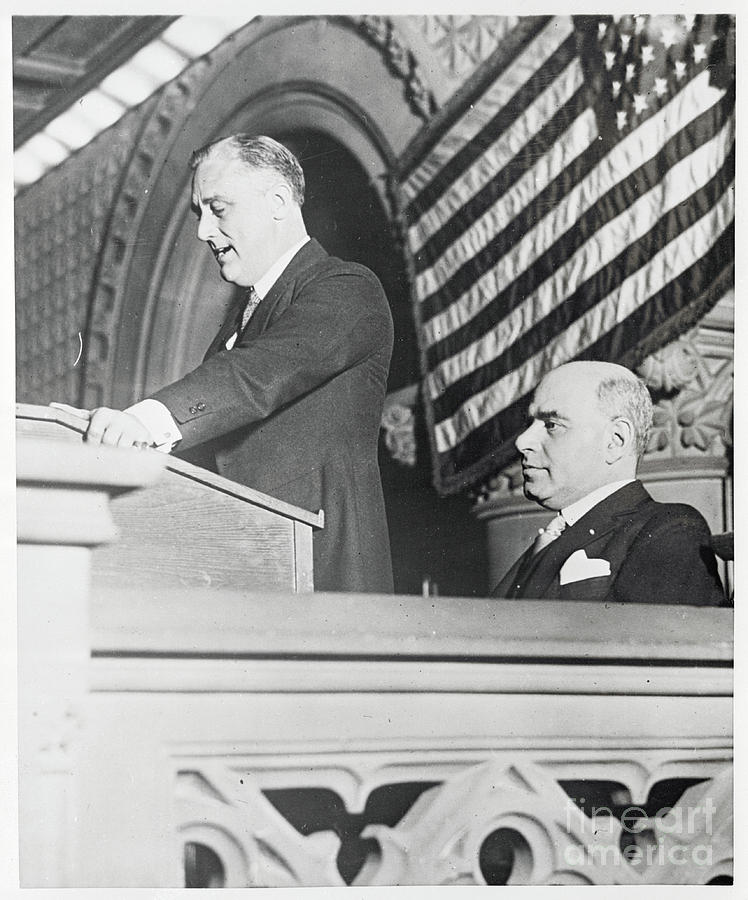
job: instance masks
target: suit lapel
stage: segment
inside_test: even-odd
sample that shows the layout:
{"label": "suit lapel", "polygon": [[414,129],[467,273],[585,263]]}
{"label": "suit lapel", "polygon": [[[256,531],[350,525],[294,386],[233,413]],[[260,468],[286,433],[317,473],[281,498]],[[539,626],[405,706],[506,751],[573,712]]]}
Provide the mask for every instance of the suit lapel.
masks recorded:
{"label": "suit lapel", "polygon": [[297,252],[263,299],[248,324],[244,336],[253,337],[263,333],[271,322],[276,318],[276,312],[282,311],[288,304],[293,295],[293,287],[302,272],[329,255],[313,237]]}
{"label": "suit lapel", "polygon": [[215,337],[208,348],[204,356],[203,362],[225,348],[225,343],[234,332],[237,320],[246,301],[244,291],[241,291],[230,306],[225,319]]}
{"label": "suit lapel", "polygon": [[512,598],[517,596],[517,585],[521,585],[525,570],[531,558],[531,546],[522,554],[492,591],[492,596],[503,598]]}
{"label": "suit lapel", "polygon": [[599,503],[578,520],[573,526],[569,526],[559,537],[533,559],[533,564],[525,576],[526,580],[521,589],[519,596],[530,598],[554,597],[558,595],[559,586],[555,583],[559,572],[564,563],[572,553],[600,539],[618,527],[618,519],[651,498],[639,480],[623,487]]}
{"label": "suit lapel", "polygon": [[[275,310],[285,305],[284,301],[290,300],[294,283],[302,272],[328,255],[316,239],[312,238],[297,252],[258,306],[241,337],[255,337],[263,333],[274,317]],[[230,308],[225,320],[205,355],[204,360],[224,349],[226,342],[234,332],[237,319],[246,302],[246,292],[242,291]]]}

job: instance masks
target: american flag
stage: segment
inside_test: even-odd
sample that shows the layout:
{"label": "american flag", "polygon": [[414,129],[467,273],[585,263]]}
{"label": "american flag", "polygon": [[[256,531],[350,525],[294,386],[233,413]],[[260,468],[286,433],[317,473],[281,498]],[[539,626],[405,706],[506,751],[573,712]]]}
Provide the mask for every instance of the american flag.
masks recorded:
{"label": "american flag", "polygon": [[399,177],[412,274],[415,315],[421,350],[424,401],[431,439],[435,485],[442,495],[462,490],[493,474],[514,459],[513,439],[523,426],[530,393],[547,370],[573,359],[604,359],[632,366],[688,328],[732,286],[734,257],[734,16],[633,16],[523,17],[491,58],[402,159]]}

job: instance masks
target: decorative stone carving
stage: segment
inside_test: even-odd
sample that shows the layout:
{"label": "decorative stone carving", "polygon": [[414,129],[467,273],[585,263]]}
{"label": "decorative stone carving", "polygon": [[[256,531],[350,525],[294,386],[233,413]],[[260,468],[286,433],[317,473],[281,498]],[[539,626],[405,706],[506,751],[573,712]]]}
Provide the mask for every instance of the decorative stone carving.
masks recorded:
{"label": "decorative stone carving", "polygon": [[85,334],[91,288],[111,206],[126,158],[127,149],[135,140],[136,117],[129,115],[66,162],[66,178],[49,178],[28,188],[17,197],[15,205],[16,247],[15,270],[16,300],[16,395],[19,400],[45,403],[55,399],[78,404],[83,374],[82,343]]}
{"label": "decorative stone carving", "polygon": [[436,110],[436,103],[432,94],[423,79],[414,55],[403,43],[397,34],[392,22],[388,17],[371,15],[349,17],[358,24],[361,32],[367,39],[381,50],[389,68],[405,82],[405,95],[413,111],[427,122]]}
{"label": "decorative stone carving", "polygon": [[732,406],[734,363],[731,354],[707,352],[700,345],[699,327],[646,359],[637,370],[651,389],[655,400],[654,420],[645,459],[699,455],[724,456],[727,447],[732,445]]}
{"label": "decorative stone carving", "polygon": [[[732,877],[733,844],[732,769],[728,760],[681,759],[663,754],[583,754],[550,758],[535,754],[498,753],[477,764],[440,766],[435,758],[408,759],[409,776],[432,780],[438,771],[441,783],[422,792],[395,825],[370,824],[361,831],[360,840],[377,843],[351,882],[356,885],[553,884],[702,884]],[[263,791],[279,782],[276,765],[270,771],[217,758],[178,772],[176,793],[180,839],[187,845],[201,845],[214,859],[213,871],[201,874],[216,887],[345,885],[338,863],[341,840],[323,821],[326,815],[300,793],[294,802],[307,822],[319,822],[316,830],[300,832],[276,808]],[[289,761],[283,784],[343,786],[347,773],[333,760],[305,771]],[[397,778],[390,762],[369,785],[369,790],[385,774]],[[571,796],[571,788],[588,794],[588,798]],[[335,831],[349,833],[342,819]],[[390,783],[392,800],[397,797],[396,783]]]}
{"label": "decorative stone carving", "polygon": [[344,882],[336,867],[335,858],[340,845],[339,838],[330,832],[318,832],[305,837],[292,827],[265,797],[249,773],[215,767],[198,772],[179,772],[177,784],[177,794],[179,806],[180,834],[184,841],[200,843],[212,849],[223,864],[225,887],[295,887],[325,885],[343,886]]}
{"label": "decorative stone carving", "polygon": [[523,496],[523,480],[520,461],[516,461],[475,489],[471,494],[471,498],[477,506],[481,506],[497,496],[518,498]]}
{"label": "decorative stone carving", "polygon": [[377,839],[380,848],[361,872],[355,883],[372,885],[513,883],[518,884],[608,884],[707,883],[713,878],[732,875],[732,774],[729,768],[710,780],[686,791],[673,807],[648,817],[641,807],[630,804],[616,817],[609,808],[593,809],[591,818],[580,809],[543,766],[516,761],[509,765],[498,759],[468,769],[422,795],[396,827],[370,826],[363,835]]}
{"label": "decorative stone carving", "polygon": [[381,421],[385,445],[393,459],[400,463],[411,467],[416,464],[415,407],[418,400],[418,385],[411,385],[387,396],[385,403]]}
{"label": "decorative stone carving", "polygon": [[416,444],[414,432],[415,415],[412,408],[401,404],[392,404],[383,413],[381,424],[384,431],[385,444],[394,460],[408,466],[414,466],[416,462]]}
{"label": "decorative stone carving", "polygon": [[86,362],[86,380],[83,406],[93,407],[107,402],[112,380],[113,346],[110,336],[115,334],[122,313],[123,283],[139,230],[142,202],[147,197],[156,164],[170,144],[169,136],[184,120],[197,101],[198,89],[212,68],[210,59],[227,52],[222,44],[212,57],[201,58],[190,66],[141,109],[140,120],[146,120],[138,139],[129,145],[131,155],[114,208],[107,240],[104,246],[92,306]]}
{"label": "decorative stone carving", "polygon": [[442,64],[451,77],[463,77],[470,74],[495,51],[508,32],[517,25],[518,17],[513,16],[437,15],[409,17],[411,22],[417,22],[427,42],[435,51]]}

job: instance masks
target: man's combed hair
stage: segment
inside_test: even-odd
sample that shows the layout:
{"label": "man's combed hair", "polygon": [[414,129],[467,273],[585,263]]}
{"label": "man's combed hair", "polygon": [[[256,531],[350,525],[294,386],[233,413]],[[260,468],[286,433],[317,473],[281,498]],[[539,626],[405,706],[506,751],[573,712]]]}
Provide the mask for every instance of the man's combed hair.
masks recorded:
{"label": "man's combed hair", "polygon": [[303,171],[297,157],[282,144],[267,136],[241,133],[216,140],[194,151],[190,159],[190,168],[194,169],[207,158],[215,154],[225,154],[237,158],[253,169],[271,171],[281,176],[291,189],[294,200],[300,208],[304,204],[305,182]]}
{"label": "man's combed hair", "polygon": [[631,372],[605,377],[598,385],[598,398],[604,410],[613,417],[620,415],[630,419],[634,427],[637,453],[637,457],[641,457],[645,452],[653,419],[653,406],[650,394],[645,384]]}

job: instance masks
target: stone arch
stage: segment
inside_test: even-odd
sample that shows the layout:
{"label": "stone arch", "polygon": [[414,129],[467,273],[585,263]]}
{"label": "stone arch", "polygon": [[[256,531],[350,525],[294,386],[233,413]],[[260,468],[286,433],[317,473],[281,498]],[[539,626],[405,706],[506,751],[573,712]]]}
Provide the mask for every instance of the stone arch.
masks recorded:
{"label": "stone arch", "polygon": [[230,289],[218,279],[212,257],[197,246],[189,204],[189,172],[187,163],[191,150],[217,136],[241,129],[285,135],[313,130],[333,139],[360,164],[390,220],[395,217],[389,201],[388,182],[397,158],[422,125],[429,108],[428,95],[415,73],[413,60],[392,45],[392,29],[375,17],[347,18],[304,17],[259,19],[248,25],[191,67],[144,106],[143,123],[118,193],[94,287],[88,332],[84,402],[90,407],[104,403],[121,406],[183,374],[197,362],[230,300]]}

